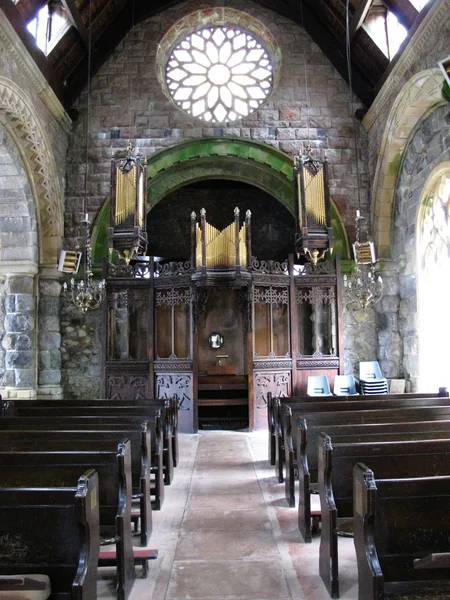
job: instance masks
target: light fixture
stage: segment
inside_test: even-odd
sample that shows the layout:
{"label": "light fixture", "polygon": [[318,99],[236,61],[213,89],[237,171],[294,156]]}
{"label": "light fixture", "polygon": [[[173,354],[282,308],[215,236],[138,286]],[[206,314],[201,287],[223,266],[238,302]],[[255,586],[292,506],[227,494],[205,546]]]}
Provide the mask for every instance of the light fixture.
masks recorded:
{"label": "light fixture", "polygon": [[[375,270],[376,260],[374,243],[371,239],[369,225],[366,218],[361,215],[361,204],[360,181],[359,162],[356,125],[355,121],[354,134],[354,142],[357,178],[358,209],[356,213],[355,226],[355,242],[353,246],[355,266],[355,270],[351,279],[344,274],[344,286],[349,297],[348,308],[356,310],[360,308],[364,310],[378,302],[383,294],[383,282],[381,276],[376,276]],[[350,23],[349,24],[350,15],[349,6],[350,0],[346,0],[346,53],[351,113],[354,119],[351,56]]]}
{"label": "light fixture", "polygon": [[68,286],[67,281],[63,283],[64,296],[76,307],[85,313],[89,310],[93,310],[99,307],[105,295],[105,280],[98,282],[93,281],[93,276],[91,262],[90,225],[87,212],[85,218],[82,222],[85,226],[85,245],[83,253],[84,255],[84,274],[82,279],[76,280],[72,277]]}
{"label": "light fixture", "polygon": [[355,271],[351,279],[344,275],[344,285],[350,297],[347,306],[352,309],[362,308],[364,310],[368,307],[377,303],[381,298],[383,294],[383,282],[381,276],[377,276],[375,272],[375,267],[376,261],[374,244],[370,237],[368,224],[366,218],[361,216],[360,210],[357,210],[355,222],[356,228],[356,239],[353,247],[355,266]]}
{"label": "light fixture", "polygon": [[69,285],[65,281],[63,284],[64,295],[73,305],[84,313],[99,307],[105,296],[105,281],[95,282],[93,278],[91,259],[92,255],[90,235],[90,225],[89,216],[86,211],[88,167],[89,155],[90,119],[90,97],[91,75],[91,18],[92,10],[90,1],[89,16],[88,59],[87,98],[86,133],[85,162],[83,205],[83,213],[85,217],[81,224],[85,226],[85,235],[84,248],[82,249],[84,268],[83,277],[77,281],[73,276],[70,280]]}

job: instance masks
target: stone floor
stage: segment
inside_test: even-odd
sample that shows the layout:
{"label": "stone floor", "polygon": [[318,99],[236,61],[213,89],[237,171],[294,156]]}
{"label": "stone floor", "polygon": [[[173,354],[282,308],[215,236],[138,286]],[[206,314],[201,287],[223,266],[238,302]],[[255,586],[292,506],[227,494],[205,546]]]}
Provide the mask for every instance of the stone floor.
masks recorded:
{"label": "stone floor", "polygon": [[[329,600],[329,596],[318,574],[318,537],[310,544],[302,543],[298,532],[296,509],[288,508],[284,496],[284,486],[278,483],[267,459],[267,432],[239,432],[207,431],[195,435],[181,434],[180,439],[180,465],[176,468],[174,483],[165,489],[165,502],[161,511],[153,513],[154,525],[150,546],[159,550],[159,558],[151,563],[148,578],[136,580],[129,600],[303,600]],[[357,577],[353,540],[341,538],[340,543],[341,600],[357,600]],[[99,598],[106,600],[114,597],[114,584],[106,571],[99,585]]]}

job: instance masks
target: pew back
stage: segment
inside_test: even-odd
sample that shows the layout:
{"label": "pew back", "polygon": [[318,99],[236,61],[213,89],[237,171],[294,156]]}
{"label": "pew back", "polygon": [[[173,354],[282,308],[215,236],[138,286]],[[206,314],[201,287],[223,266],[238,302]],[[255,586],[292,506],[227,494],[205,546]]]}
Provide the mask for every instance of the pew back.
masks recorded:
{"label": "pew back", "polygon": [[450,569],[414,569],[414,560],[434,553],[449,552],[450,513],[447,509],[450,499],[450,477],[428,477],[385,479],[375,479],[374,472],[361,462],[354,469],[354,512],[355,546],[357,555],[359,600],[376,600],[384,598],[386,591],[394,591],[398,594],[407,593],[426,593],[430,596],[447,597],[450,592]]}
{"label": "pew back", "polygon": [[77,600],[97,600],[97,568],[99,549],[98,474],[93,470],[87,470],[71,487],[59,488],[29,488],[18,489],[4,487],[0,488],[0,575],[37,574],[45,574],[50,577],[53,597]]}

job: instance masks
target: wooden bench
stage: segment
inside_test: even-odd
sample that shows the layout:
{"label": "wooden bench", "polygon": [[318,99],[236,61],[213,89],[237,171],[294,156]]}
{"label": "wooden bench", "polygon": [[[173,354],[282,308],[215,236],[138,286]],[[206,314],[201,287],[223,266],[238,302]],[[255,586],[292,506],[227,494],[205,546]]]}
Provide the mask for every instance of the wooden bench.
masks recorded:
{"label": "wooden bench", "polygon": [[[338,402],[334,401],[329,403],[323,402],[316,406],[312,406],[308,403],[302,404],[284,404],[281,408],[282,417],[280,421],[283,426],[278,428],[277,453],[277,469],[279,481],[285,481],[285,495],[290,506],[295,506],[294,477],[296,465],[296,454],[297,436],[293,436],[292,425],[293,416],[308,416],[308,420],[314,415],[325,413],[339,414],[347,411],[351,408],[356,415],[359,411],[376,410],[385,410],[414,408],[439,407],[450,408],[450,403],[448,397],[436,398],[415,398],[386,400],[384,395],[384,399],[377,399],[369,401]],[[286,466],[286,477],[283,473],[283,462]]]}
{"label": "wooden bench", "polygon": [[101,550],[99,554],[99,566],[116,566],[117,576],[117,600],[125,600],[129,595],[136,577],[135,564],[141,564],[146,575],[147,561],[157,557],[157,552],[145,549],[133,549],[131,533],[131,445],[129,439],[119,443],[115,450],[64,452],[0,452],[1,485],[5,483],[10,487],[59,485],[73,485],[78,473],[88,468],[96,468],[99,476],[99,504],[100,534],[104,545],[115,544],[115,550]]}
{"label": "wooden bench", "polygon": [[[49,418],[53,419],[71,417],[78,417],[83,419],[96,417],[113,422],[115,418],[118,423],[125,422],[129,422],[133,417],[138,420],[151,422],[158,417],[161,423],[163,438],[163,449],[164,483],[169,486],[172,481],[174,475],[173,452],[172,454],[173,444],[170,423],[168,419],[164,418],[159,408],[149,407],[142,408],[138,406],[120,407],[108,406],[100,407],[94,406],[82,407],[60,406],[55,408],[51,407],[38,407],[22,408],[17,401],[14,407],[14,415],[17,417],[42,419]],[[156,428],[153,434],[157,435]]]}
{"label": "wooden bench", "polygon": [[319,459],[319,493],[321,505],[322,525],[319,556],[319,572],[324,583],[333,598],[339,598],[338,537],[341,531],[344,535],[353,535],[353,468],[358,461],[367,465],[383,479],[425,476],[433,476],[450,475],[450,439],[430,440],[355,442],[342,443],[333,441],[328,435],[321,433],[319,437],[318,451]]}
{"label": "wooden bench", "polygon": [[176,397],[159,399],[141,398],[133,400],[111,399],[73,399],[65,400],[45,399],[22,400],[12,401],[8,400],[4,401],[0,401],[3,405],[3,416],[7,416],[6,412],[16,411],[22,408],[55,408],[78,407],[88,407],[92,406],[99,407],[122,407],[126,410],[131,406],[147,407],[161,409],[161,419],[167,418],[169,421],[172,440],[172,451],[174,468],[176,467],[179,461],[178,420],[178,403]]}
{"label": "wooden bench", "polygon": [[333,439],[346,441],[350,438],[353,442],[363,441],[368,434],[372,438],[388,441],[396,436],[399,440],[401,435],[408,436],[414,439],[423,439],[427,437],[445,439],[450,436],[450,420],[426,421],[409,421],[409,417],[402,421],[402,417],[396,416],[395,421],[387,422],[386,417],[382,423],[335,423],[329,424],[324,421],[307,427],[306,419],[297,418],[297,432],[298,436],[297,451],[298,477],[299,481],[298,504],[298,526],[304,542],[308,543],[312,541],[312,529],[311,520],[315,526],[320,518],[321,513],[319,500],[317,495],[318,467],[318,438],[321,431],[331,435]]}
{"label": "wooden bench", "polygon": [[[97,568],[99,552],[99,535],[98,476],[96,471],[88,470],[68,487],[13,488],[7,487],[0,488],[0,576],[43,574],[50,578],[52,594],[51,598],[97,600]],[[4,579],[0,590],[7,591],[7,584]],[[11,588],[17,590],[17,583]]]}
{"label": "wooden bench", "polygon": [[131,464],[133,493],[136,489],[136,498],[139,502],[139,511],[131,511],[131,518],[135,525],[140,521],[140,544],[145,547],[149,542],[152,530],[151,484],[150,471],[150,432],[146,423],[142,423],[142,430],[104,431],[78,431],[68,430],[58,431],[46,430],[44,439],[41,431],[2,431],[0,437],[0,451],[15,452],[30,452],[43,451],[47,452],[88,451],[100,452],[104,450],[117,449],[118,442],[125,436],[131,443]]}
{"label": "wooden bench", "polygon": [[[450,597],[450,570],[448,566],[450,515],[448,508],[450,500],[450,476],[381,479],[362,462],[354,466],[354,538],[358,569],[358,600],[383,600],[387,597],[394,598],[411,594],[415,599],[421,597],[443,600]],[[433,568],[433,561],[427,557],[441,553],[448,557],[441,568]]]}
{"label": "wooden bench", "polygon": [[321,397],[303,396],[275,397],[269,392],[268,395],[268,408],[267,412],[268,422],[268,432],[269,436],[268,443],[268,451],[270,464],[275,466],[276,462],[276,451],[277,423],[280,422],[280,408],[285,404],[298,404],[311,403],[317,406],[324,402],[336,401],[338,402],[347,401],[347,402],[383,399],[388,399],[392,400],[397,399],[432,398],[450,397],[450,393],[445,387],[441,387],[437,393],[411,393],[397,394],[342,396],[325,396]]}
{"label": "wooden bench", "polygon": [[[82,430],[91,431],[110,430],[123,431],[133,428],[140,430],[143,422],[149,423],[151,430],[151,442],[152,448],[151,452],[152,462],[151,466],[156,482],[156,497],[154,506],[155,510],[159,510],[164,497],[163,488],[165,482],[164,471],[164,458],[168,458],[169,454],[164,454],[163,447],[164,443],[158,412],[153,419],[126,415],[122,417],[113,416],[81,417],[70,416],[58,417],[7,417],[0,419],[0,430],[22,430],[49,429]],[[170,464],[166,468],[170,470]]]}

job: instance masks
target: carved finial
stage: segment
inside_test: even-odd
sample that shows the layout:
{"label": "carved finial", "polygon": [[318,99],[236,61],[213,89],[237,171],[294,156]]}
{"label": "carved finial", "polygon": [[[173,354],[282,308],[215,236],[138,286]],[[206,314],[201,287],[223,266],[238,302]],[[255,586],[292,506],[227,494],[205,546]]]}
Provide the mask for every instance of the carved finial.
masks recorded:
{"label": "carved finial", "polygon": [[206,216],[206,209],[204,208],[203,207],[200,211],[200,215],[203,217]]}
{"label": "carved finial", "polygon": [[195,211],[192,211],[191,215],[191,219],[193,222],[196,218],[196,215]]}
{"label": "carved finial", "polygon": [[249,218],[251,217],[251,211],[248,209],[246,212],[246,217]]}
{"label": "carved finial", "polygon": [[235,215],[239,215],[240,213],[240,211],[238,207],[235,207],[234,212]]}

